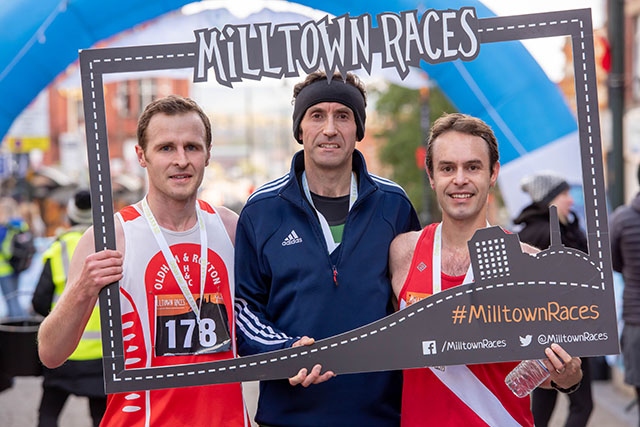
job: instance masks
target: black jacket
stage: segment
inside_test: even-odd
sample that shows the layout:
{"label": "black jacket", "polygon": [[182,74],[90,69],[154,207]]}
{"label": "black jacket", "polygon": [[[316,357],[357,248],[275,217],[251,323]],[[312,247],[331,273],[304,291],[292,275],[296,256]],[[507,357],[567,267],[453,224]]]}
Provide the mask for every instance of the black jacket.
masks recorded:
{"label": "black jacket", "polygon": [[[521,242],[530,244],[541,250],[547,249],[550,245],[550,219],[549,208],[536,203],[533,203],[523,209],[513,223],[524,226],[518,233]],[[564,246],[582,251],[586,253],[588,252],[587,240],[584,231],[580,228],[578,217],[571,212],[568,224],[560,223],[560,229],[561,239]]]}
{"label": "black jacket", "polygon": [[640,192],[630,204],[618,207],[613,213],[610,220],[610,226],[612,265],[614,270],[622,273],[624,281],[622,318],[628,324],[640,325]]}

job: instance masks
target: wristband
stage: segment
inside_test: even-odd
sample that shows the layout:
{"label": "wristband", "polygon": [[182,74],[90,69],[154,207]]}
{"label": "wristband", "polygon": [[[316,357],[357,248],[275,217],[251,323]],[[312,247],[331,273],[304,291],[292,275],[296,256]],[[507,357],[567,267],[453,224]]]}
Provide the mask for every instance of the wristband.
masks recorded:
{"label": "wristband", "polygon": [[560,387],[553,381],[551,381],[551,387],[559,392],[566,394],[570,394],[573,393],[579,389],[581,385],[582,381],[581,379],[579,382],[572,386],[566,389]]}

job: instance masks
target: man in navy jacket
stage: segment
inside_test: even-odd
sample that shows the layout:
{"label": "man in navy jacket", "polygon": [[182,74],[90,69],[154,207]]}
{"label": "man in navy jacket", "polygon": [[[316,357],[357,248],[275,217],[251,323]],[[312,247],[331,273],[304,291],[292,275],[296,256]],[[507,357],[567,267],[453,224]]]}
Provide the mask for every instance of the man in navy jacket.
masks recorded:
{"label": "man in navy jacket", "polygon": [[[356,75],[327,77],[323,72],[314,72],[294,88],[293,134],[304,149],[294,155],[289,174],[262,186],[249,199],[240,216],[236,237],[236,311],[238,348],[241,356],[303,345],[345,332],[377,320],[393,312],[392,295],[387,265],[389,244],[400,233],[420,229],[418,218],[404,191],[395,183],[368,173],[363,156],[354,145],[364,137],[366,113],[366,90]],[[344,375],[336,378],[332,372],[317,364],[309,373],[305,368],[288,380],[261,381],[256,422],[265,426],[399,426],[401,377],[400,372],[379,372]]]}

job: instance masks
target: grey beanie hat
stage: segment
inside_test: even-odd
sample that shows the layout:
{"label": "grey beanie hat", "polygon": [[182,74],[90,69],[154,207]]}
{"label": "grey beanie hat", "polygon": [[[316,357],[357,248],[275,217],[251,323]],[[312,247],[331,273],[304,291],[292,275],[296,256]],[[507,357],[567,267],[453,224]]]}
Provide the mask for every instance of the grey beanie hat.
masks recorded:
{"label": "grey beanie hat", "polygon": [[89,190],[78,190],[75,194],[68,202],[67,207],[67,215],[73,223],[77,224],[92,225],[92,220],[91,197]]}
{"label": "grey beanie hat", "polygon": [[544,205],[548,205],[557,195],[570,188],[569,184],[562,176],[550,171],[542,171],[524,178],[521,182],[521,189],[525,192],[529,194],[533,202]]}

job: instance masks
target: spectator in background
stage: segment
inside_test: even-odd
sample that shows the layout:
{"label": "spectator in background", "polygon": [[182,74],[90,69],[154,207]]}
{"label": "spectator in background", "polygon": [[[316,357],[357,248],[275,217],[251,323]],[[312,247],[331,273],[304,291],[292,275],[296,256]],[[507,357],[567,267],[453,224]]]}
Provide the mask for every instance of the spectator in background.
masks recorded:
{"label": "spectator in background", "polygon": [[[102,363],[102,350],[100,332],[100,315],[97,303],[90,317],[79,344],[66,363],[59,367],[52,369],[44,368],[43,373],[44,379],[42,385],[43,391],[39,409],[39,427],[54,427],[58,425],[58,419],[70,394],[87,397],[89,401],[89,408],[94,427],[99,425],[106,408]],[[59,235],[43,255],[44,266],[32,299],[33,309],[40,315],[47,316],[56,303],[65,288],[70,260],[77,244],[83,234],[92,223],[91,199],[89,190],[79,190],[69,201],[67,207],[67,216],[71,227]]]}
{"label": "spectator in background", "polygon": [[[621,340],[621,344],[623,355],[625,382],[635,388],[637,401],[640,405],[640,354],[638,350],[640,346],[640,193],[638,193],[628,205],[618,207],[611,216],[610,224],[611,247],[613,270],[622,273],[624,281],[622,317],[624,323]],[[637,171],[637,179],[640,184],[640,164]],[[640,425],[640,416],[637,424]]]}
{"label": "spectator in background", "polygon": [[[555,205],[557,209],[562,245],[588,253],[588,248],[586,236],[580,226],[577,215],[572,211],[574,201],[569,192],[570,187],[565,178],[551,171],[541,171],[523,179],[521,183],[522,190],[529,194],[532,200],[531,204],[525,207],[513,223],[524,226],[518,233],[521,242],[530,244],[541,250],[547,249],[550,245],[550,219],[549,206]],[[591,370],[589,358],[583,358],[582,368],[583,372],[582,386],[576,391],[568,395],[570,404],[565,426],[570,427],[582,427],[586,426],[593,408],[591,385]],[[538,388],[532,392],[532,409],[535,425],[539,427],[547,426],[554,410],[558,393],[555,389],[546,389]]]}
{"label": "spectator in background", "polygon": [[28,224],[19,216],[17,203],[12,197],[3,197],[0,202],[0,284],[7,306],[9,318],[17,318],[26,316],[26,311],[21,305],[19,299],[19,273],[15,272],[9,261],[11,257],[11,242],[14,235],[22,230],[28,230]]}
{"label": "spectator in background", "polygon": [[33,202],[39,212],[39,225],[37,231],[39,236],[47,237],[52,239],[63,230],[67,228],[66,207],[68,202],[77,190],[77,185],[71,181],[65,174],[50,167],[43,166],[35,173],[31,180],[33,188]]}

